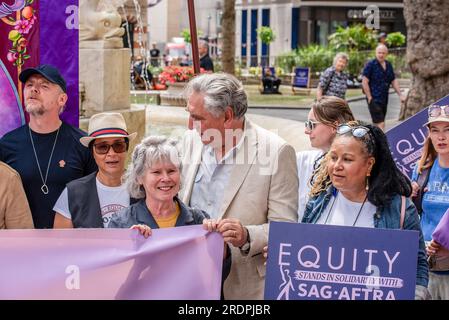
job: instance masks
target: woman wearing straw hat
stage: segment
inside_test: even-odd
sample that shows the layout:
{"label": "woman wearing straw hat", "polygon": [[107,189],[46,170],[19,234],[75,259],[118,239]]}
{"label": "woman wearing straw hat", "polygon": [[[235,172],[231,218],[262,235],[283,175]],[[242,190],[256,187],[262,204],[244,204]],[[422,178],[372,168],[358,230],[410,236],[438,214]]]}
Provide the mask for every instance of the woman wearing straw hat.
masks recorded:
{"label": "woman wearing straw hat", "polygon": [[130,141],[136,137],[136,133],[128,134],[125,121],[121,113],[100,113],[91,117],[89,123],[88,136],[80,138],[81,144],[90,149],[98,167],[98,171],[87,176],[70,182],[62,192],[53,209],[56,213],[54,223],[54,228],[100,228],[107,227],[112,217],[122,209],[126,208],[133,202],[127,191],[126,186],[122,184],[122,177],[125,171],[125,165]]}

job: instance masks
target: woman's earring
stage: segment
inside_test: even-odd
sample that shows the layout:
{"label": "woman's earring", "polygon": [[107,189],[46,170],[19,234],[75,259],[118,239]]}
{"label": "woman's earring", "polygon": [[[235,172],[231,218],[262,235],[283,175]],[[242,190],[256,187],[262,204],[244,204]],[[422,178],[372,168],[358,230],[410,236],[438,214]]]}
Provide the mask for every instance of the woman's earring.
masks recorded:
{"label": "woman's earring", "polygon": [[368,173],[366,177],[366,191],[370,190],[369,189],[369,181],[370,173]]}

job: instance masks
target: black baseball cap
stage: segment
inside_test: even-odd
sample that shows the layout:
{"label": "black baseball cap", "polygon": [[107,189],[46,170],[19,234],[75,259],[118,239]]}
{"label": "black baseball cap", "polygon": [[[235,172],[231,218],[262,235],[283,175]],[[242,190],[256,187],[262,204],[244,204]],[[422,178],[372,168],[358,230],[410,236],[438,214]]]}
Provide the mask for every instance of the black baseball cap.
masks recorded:
{"label": "black baseball cap", "polygon": [[25,70],[20,73],[19,78],[22,83],[25,83],[31,75],[35,74],[39,74],[46,78],[49,81],[60,86],[62,90],[66,93],[67,92],[66,87],[66,82],[60,73],[58,69],[51,65],[45,64],[37,66],[36,68],[29,68]]}

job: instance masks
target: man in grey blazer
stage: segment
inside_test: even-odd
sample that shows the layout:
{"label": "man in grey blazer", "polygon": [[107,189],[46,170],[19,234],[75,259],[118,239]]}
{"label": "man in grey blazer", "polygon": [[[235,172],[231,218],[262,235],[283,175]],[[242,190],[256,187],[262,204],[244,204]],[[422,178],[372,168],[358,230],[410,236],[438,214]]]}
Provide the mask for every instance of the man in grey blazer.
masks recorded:
{"label": "man in grey blazer", "polygon": [[187,108],[189,115],[189,131],[185,134],[182,144],[182,184],[181,199],[192,207],[204,210],[216,221],[216,228],[232,247],[232,266],[230,274],[224,284],[224,299],[263,299],[265,271],[262,249],[268,242],[268,221],[297,222],[298,180],[295,153],[294,149],[278,136],[250,122],[245,116],[247,108],[247,97],[242,85],[235,77],[227,74],[203,74],[192,79],[186,88]]}

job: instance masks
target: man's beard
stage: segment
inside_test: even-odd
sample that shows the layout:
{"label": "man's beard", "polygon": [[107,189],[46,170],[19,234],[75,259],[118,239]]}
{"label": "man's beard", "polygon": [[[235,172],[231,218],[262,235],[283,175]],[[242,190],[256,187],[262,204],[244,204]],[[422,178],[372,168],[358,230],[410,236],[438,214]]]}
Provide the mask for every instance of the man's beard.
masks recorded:
{"label": "man's beard", "polygon": [[40,116],[44,114],[45,113],[45,109],[42,104],[40,104],[26,103],[26,111],[30,114],[34,116]]}

